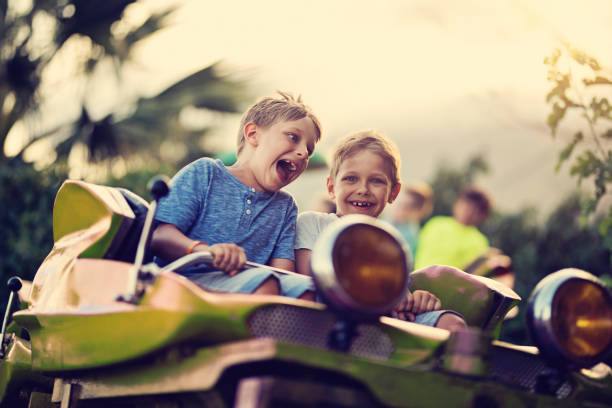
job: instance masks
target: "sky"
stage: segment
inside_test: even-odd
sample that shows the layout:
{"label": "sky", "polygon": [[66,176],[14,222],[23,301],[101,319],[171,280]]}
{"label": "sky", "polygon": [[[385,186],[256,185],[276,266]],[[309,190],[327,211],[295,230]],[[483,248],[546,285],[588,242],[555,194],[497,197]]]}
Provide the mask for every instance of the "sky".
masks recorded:
{"label": "sky", "polygon": [[[338,138],[351,132],[368,128],[382,131],[399,145],[402,156],[402,180],[406,183],[420,179],[429,180],[440,163],[462,167],[471,155],[482,153],[491,165],[491,173],[477,182],[491,192],[499,209],[515,210],[526,205],[536,205],[544,212],[550,211],[566,193],[575,188],[575,181],[568,176],[566,168],[555,174],[556,157],[569,130],[553,140],[545,123],[549,111],[544,98],[550,89],[543,60],[564,40],[598,58],[603,65],[612,67],[612,3],[608,0],[540,0],[536,1],[516,0],[386,0],[382,1],[340,0],[281,1],[277,0],[203,2],[198,0],[176,1],[181,6],[168,20],[170,26],[135,48],[136,67],[129,84],[143,94],[153,94],[173,82],[213,62],[222,61],[224,68],[236,78],[248,79],[253,96],[271,95],[278,89],[301,94],[323,123],[323,138],[317,149],[325,155]],[[302,211],[311,205],[312,192],[324,189],[325,171],[309,171],[287,188],[296,198]],[[233,149],[238,117],[213,118],[219,126],[209,142],[218,149]],[[129,7],[126,18],[138,21],[169,3],[164,0],[144,0]]]}
{"label": "sky", "polygon": [[[352,131],[370,128],[382,131],[397,143],[402,154],[402,178],[405,183],[420,179],[429,180],[439,163],[462,167],[470,156],[483,153],[491,166],[491,173],[479,180],[479,184],[490,190],[499,208],[511,210],[534,204],[546,213],[576,185],[564,169],[555,174],[554,168],[564,135],[553,141],[545,122],[549,109],[544,98],[550,88],[543,59],[565,40],[582,49],[610,67],[612,60],[612,4],[608,1],[563,1],[470,0],[455,2],[439,0],[385,1],[378,2],[337,0],[289,1],[266,0],[254,2],[229,0],[222,2],[185,1],[171,19],[172,26],[136,50],[137,59],[146,62],[151,78],[143,82],[162,86],[207,64],[221,60],[230,72],[250,80],[254,95],[268,95],[279,89],[300,93],[322,121],[324,133],[318,150],[326,154],[337,139]],[[311,204],[312,191],[323,190],[325,171],[307,173],[287,188],[295,195],[302,210]],[[213,143],[232,150],[237,119],[231,119],[218,133]]]}

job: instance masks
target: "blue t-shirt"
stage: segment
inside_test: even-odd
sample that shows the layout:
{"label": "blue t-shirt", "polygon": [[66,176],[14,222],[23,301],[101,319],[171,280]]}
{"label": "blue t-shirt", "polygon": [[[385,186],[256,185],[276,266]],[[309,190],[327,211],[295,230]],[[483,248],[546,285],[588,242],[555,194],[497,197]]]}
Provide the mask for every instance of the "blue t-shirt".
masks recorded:
{"label": "blue t-shirt", "polygon": [[[294,260],[294,244],[297,207],[292,196],[284,191],[262,192],[244,184],[232,175],[219,159],[201,158],[187,165],[173,177],[169,194],[160,200],[155,219],[160,222],[173,224],[189,238],[205,242],[209,245],[221,243],[234,243],[243,248],[249,261],[266,264],[273,258],[281,258]],[[165,264],[164,260],[159,260],[161,264]]]}
{"label": "blue t-shirt", "polygon": [[412,253],[413,257],[414,257],[417,251],[418,245],[418,241],[420,230],[420,226],[418,222],[407,222],[403,223],[392,223],[395,227],[401,234],[408,244]]}

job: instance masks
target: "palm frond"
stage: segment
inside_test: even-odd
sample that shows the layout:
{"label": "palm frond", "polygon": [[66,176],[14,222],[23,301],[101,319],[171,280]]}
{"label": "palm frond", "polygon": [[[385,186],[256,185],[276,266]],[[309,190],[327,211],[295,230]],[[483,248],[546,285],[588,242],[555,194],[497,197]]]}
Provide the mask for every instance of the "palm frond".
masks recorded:
{"label": "palm frond", "polygon": [[125,37],[124,42],[125,40],[126,49],[131,49],[133,45],[153,34],[159,32],[162,28],[166,27],[165,20],[175,10],[173,7],[169,9],[155,13],[148,18],[139,26],[129,32]]}
{"label": "palm frond", "polygon": [[[6,21],[7,0],[0,0],[0,44],[6,51],[0,58],[0,93],[15,95],[16,100],[11,117],[0,117],[0,141],[3,145],[7,135],[15,121],[34,112],[38,103],[37,96],[40,80],[47,66],[71,37],[84,36],[91,40],[91,46],[83,57],[81,69],[86,76],[98,74],[96,68],[101,61],[111,60],[119,78],[135,44],[162,29],[175,7],[155,13],[122,36],[112,30],[113,25],[122,19],[126,8],[138,0],[37,0],[32,3],[32,8]],[[61,124],[46,132],[32,136],[24,149],[42,140],[48,140],[54,146],[58,163],[65,164],[75,146],[86,146],[89,162],[109,162],[118,157],[128,160],[132,158],[161,157],[160,147],[164,141],[171,140],[193,155],[202,155],[202,139],[208,132],[210,124],[204,124],[194,131],[181,122],[181,113],[185,108],[230,113],[238,112],[246,101],[246,83],[229,77],[217,63],[191,74],[154,96],[130,101],[121,101],[124,105],[108,110],[102,119],[93,119],[84,106],[79,119],[69,124]],[[45,44],[36,45],[34,52],[29,37],[35,38],[34,16],[42,14],[53,24],[54,33]],[[132,113],[119,115],[115,112],[125,112],[126,103],[133,105]],[[0,152],[0,161],[6,158]]]}
{"label": "palm frond", "polygon": [[236,113],[240,111],[240,105],[244,98],[244,92],[246,84],[219,74],[219,63],[215,63],[207,67],[198,71],[175,83],[153,98],[156,102],[168,105],[191,106],[203,109],[208,109],[221,112],[232,113]]}
{"label": "palm frond", "polygon": [[111,28],[114,23],[120,20],[126,7],[137,0],[108,0],[102,1],[80,0],[72,0],[67,4],[74,7],[74,11],[72,15],[68,17],[57,16],[61,26],[57,33],[57,42],[61,44],[70,37],[76,34],[83,35],[89,37],[93,43],[99,45],[103,48],[106,55],[116,55],[116,50],[113,41],[113,36],[111,32]]}

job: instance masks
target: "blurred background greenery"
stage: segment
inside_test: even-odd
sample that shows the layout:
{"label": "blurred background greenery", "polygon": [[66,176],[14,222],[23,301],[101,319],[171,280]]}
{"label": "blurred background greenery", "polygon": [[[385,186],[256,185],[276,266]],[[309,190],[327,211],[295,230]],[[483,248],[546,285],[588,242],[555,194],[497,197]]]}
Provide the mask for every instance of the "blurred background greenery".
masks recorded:
{"label": "blurred background greenery", "polygon": [[[20,2],[0,0],[0,158],[0,280],[2,288],[10,275],[32,280],[38,266],[52,247],[51,215],[54,196],[63,180],[74,175],[74,157],[86,164],[78,177],[103,184],[125,187],[148,199],[146,183],[155,174],[171,175],[187,162],[204,155],[220,157],[228,152],[209,148],[204,142],[211,129],[210,122],[200,120],[188,125],[181,118],[187,113],[194,117],[212,112],[223,114],[239,113],[253,99],[248,82],[234,78],[217,63],[207,66],[169,85],[154,95],[131,94],[101,110],[95,103],[99,77],[110,75],[103,67],[112,66],[114,84],[121,89],[124,70],[132,63],[131,52],[137,44],[163,29],[173,9],[160,11],[135,24],[123,21],[124,10],[137,0],[107,0],[103,2],[84,0],[40,0],[19,7]],[[499,248],[512,258],[516,276],[516,290],[525,300],[537,281],[547,274],[565,267],[583,268],[610,282],[611,213],[595,211],[598,202],[605,194],[612,178],[612,151],[608,148],[612,133],[600,124],[610,120],[611,109],[607,99],[596,95],[583,100],[570,95],[587,87],[600,95],[608,93],[611,82],[594,59],[568,46],[554,53],[547,63],[551,66],[552,91],[547,97],[552,111],[548,124],[553,134],[566,113],[578,109],[585,119],[586,131],[577,130],[576,135],[559,154],[559,167],[566,162],[570,163],[570,176],[594,186],[571,194],[551,213],[544,218],[534,206],[511,212],[498,210],[482,228],[494,246]],[[41,115],[39,108],[46,97],[39,89],[49,70],[56,70],[64,49],[79,44],[79,58],[70,74],[80,79],[80,115],[73,120],[49,126],[30,126],[18,147],[9,155],[5,149],[9,132],[22,121],[36,122]],[[449,214],[456,193],[465,185],[486,179],[490,166],[485,155],[477,155],[456,168],[442,162],[429,181],[434,190],[435,204],[433,215]],[[507,322],[502,333],[502,339],[529,344],[524,328],[521,309],[519,316]],[[572,77],[556,64],[562,55],[590,70],[581,78]],[[30,163],[27,151],[38,146],[47,149],[48,159],[44,165]],[[5,302],[7,292],[1,291],[0,301]],[[323,159],[312,163],[324,167]]]}

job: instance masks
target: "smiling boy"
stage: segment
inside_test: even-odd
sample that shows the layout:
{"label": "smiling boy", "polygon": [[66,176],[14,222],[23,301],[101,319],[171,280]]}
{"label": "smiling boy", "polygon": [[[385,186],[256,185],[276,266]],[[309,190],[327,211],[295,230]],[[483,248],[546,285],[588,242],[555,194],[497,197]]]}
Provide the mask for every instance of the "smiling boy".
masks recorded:
{"label": "smiling boy", "polygon": [[198,251],[209,251],[213,257],[212,267],[201,266],[189,268],[180,273],[209,289],[233,292],[274,294],[313,299],[312,280],[303,277],[279,274],[262,268],[241,270],[246,260],[292,271],[295,267],[293,247],[297,207],[292,196],[281,189],[296,179],[306,169],[309,158],[321,136],[321,127],[317,118],[300,99],[279,91],[281,98],[265,97],[248,109],[242,119],[238,136],[237,162],[227,168],[220,160],[202,158],[182,168],[173,179],[171,192],[160,201],[156,217],[159,224],[153,233],[151,247],[160,264],[166,264],[184,255]]}
{"label": "smiling boy", "polygon": [[[401,188],[399,176],[400,160],[399,152],[394,143],[379,132],[368,130],[351,134],[340,140],[334,152],[329,176],[326,183],[329,195],[335,202],[337,210],[335,214],[308,211],[300,214],[297,220],[297,233],[295,246],[297,271],[304,274],[310,274],[310,260],[312,249],[317,238],[324,229],[340,217],[350,214],[361,214],[377,218],[383,211],[387,203],[392,203],[397,197]],[[428,291],[417,290],[408,295],[391,313],[393,317],[450,330],[458,330],[466,327],[464,319],[454,311],[442,310],[440,300]]]}
{"label": "smiling boy", "polygon": [[332,156],[330,173],[326,183],[329,196],[336,203],[336,213],[323,213],[308,211],[300,214],[298,218],[296,244],[296,255],[297,271],[309,275],[311,250],[317,237],[327,226],[340,217],[350,214],[359,214],[371,216],[376,218],[381,214],[387,203],[392,203],[399,193],[401,186],[399,178],[399,153],[391,141],[378,132],[370,130],[353,133],[340,140]]}

